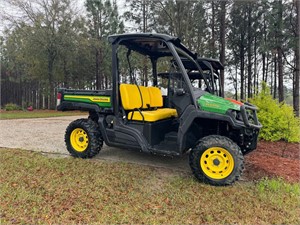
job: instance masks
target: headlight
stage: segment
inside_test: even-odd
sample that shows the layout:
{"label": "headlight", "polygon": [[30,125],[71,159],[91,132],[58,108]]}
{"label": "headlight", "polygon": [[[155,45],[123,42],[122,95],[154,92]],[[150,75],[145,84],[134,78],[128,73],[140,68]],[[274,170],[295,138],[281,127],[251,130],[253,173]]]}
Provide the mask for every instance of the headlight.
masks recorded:
{"label": "headlight", "polygon": [[255,122],[253,112],[252,110],[247,110],[246,112],[248,120],[250,123],[255,124]]}
{"label": "headlight", "polygon": [[239,111],[237,113],[236,119],[242,121],[243,121],[242,113]]}
{"label": "headlight", "polygon": [[232,115],[234,119],[235,118],[237,117],[237,112],[236,111],[232,111]]}
{"label": "headlight", "polygon": [[242,115],[240,111],[238,111],[232,110],[231,112],[231,116],[236,120],[243,121]]}

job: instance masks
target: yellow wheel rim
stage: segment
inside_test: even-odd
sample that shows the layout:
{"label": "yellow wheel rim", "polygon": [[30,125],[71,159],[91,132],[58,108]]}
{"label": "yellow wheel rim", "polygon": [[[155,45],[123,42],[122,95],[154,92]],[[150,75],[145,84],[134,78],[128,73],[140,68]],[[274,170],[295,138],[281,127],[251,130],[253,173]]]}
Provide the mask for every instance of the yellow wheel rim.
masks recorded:
{"label": "yellow wheel rim", "polygon": [[82,152],[86,150],[88,146],[89,142],[89,139],[87,134],[84,130],[80,128],[77,128],[73,130],[70,136],[70,139],[71,145],[75,151]]}
{"label": "yellow wheel rim", "polygon": [[219,147],[214,147],[207,149],[202,155],[200,159],[200,164],[202,169],[206,176],[213,179],[223,179],[229,176],[232,172],[234,168],[234,160],[232,156],[226,149]]}

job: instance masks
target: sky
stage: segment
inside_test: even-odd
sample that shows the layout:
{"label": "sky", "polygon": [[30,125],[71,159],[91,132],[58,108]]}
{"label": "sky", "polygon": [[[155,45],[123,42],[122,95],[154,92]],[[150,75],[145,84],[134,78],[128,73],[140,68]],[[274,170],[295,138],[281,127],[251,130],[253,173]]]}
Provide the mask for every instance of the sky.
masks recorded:
{"label": "sky", "polygon": [[[9,1],[11,0],[0,0],[0,36],[1,36],[6,28],[9,27],[8,24],[9,26],[8,22],[6,22],[4,18],[7,14],[11,15],[18,14],[18,11],[17,11],[10,6]],[[76,7],[83,15],[85,11],[84,4],[85,0],[71,0],[72,4],[76,4],[78,6]],[[126,8],[124,7],[126,0],[117,0],[117,2],[119,10],[120,16],[124,12]],[[29,2],[31,1],[29,0],[28,0]]]}
{"label": "sky", "polygon": [[10,11],[11,13],[12,9],[10,9],[9,5],[6,0],[0,0],[0,36],[3,32],[6,24],[3,17],[5,13],[5,12]]}

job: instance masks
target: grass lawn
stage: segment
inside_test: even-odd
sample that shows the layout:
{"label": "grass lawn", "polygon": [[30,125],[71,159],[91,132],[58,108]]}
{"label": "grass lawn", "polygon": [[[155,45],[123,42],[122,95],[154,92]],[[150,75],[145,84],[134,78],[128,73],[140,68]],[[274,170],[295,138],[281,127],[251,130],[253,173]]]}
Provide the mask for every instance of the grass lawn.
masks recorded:
{"label": "grass lawn", "polygon": [[189,174],[180,174],[167,169],[157,168],[125,163],[96,160],[86,160],[69,158],[50,158],[39,153],[17,150],[0,148],[0,224],[14,223],[35,224],[91,224],[95,223],[104,224],[110,223],[115,224],[135,223],[158,224],[201,224],[205,223],[216,224],[300,224],[299,198],[300,192],[300,185],[287,183],[280,179],[266,179],[255,182],[238,182],[232,186],[224,187],[214,187],[197,182]]}
{"label": "grass lawn", "polygon": [[56,117],[65,116],[80,115],[84,115],[88,114],[84,112],[74,111],[64,112],[52,110],[36,110],[32,111],[1,111],[0,114],[0,119],[14,119],[33,118],[37,118]]}

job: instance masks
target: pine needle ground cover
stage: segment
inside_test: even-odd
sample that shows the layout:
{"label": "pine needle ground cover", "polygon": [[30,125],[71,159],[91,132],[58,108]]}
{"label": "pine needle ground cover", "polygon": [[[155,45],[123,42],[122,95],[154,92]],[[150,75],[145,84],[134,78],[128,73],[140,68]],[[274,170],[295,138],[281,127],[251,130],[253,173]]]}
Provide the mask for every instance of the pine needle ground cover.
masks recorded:
{"label": "pine needle ground cover", "polygon": [[64,158],[51,158],[42,154],[19,150],[0,148],[0,185],[0,224],[18,223],[33,224],[79,224],[135,223],[158,224],[162,223],[173,224],[201,224],[205,223],[224,224],[262,224],[266,223],[287,224],[300,224],[299,198],[300,190],[299,184],[291,184],[279,179],[263,179],[256,182],[251,181],[237,182],[234,186],[222,187],[214,187],[197,182],[191,175],[165,169],[110,161],[74,159],[70,157]]}

